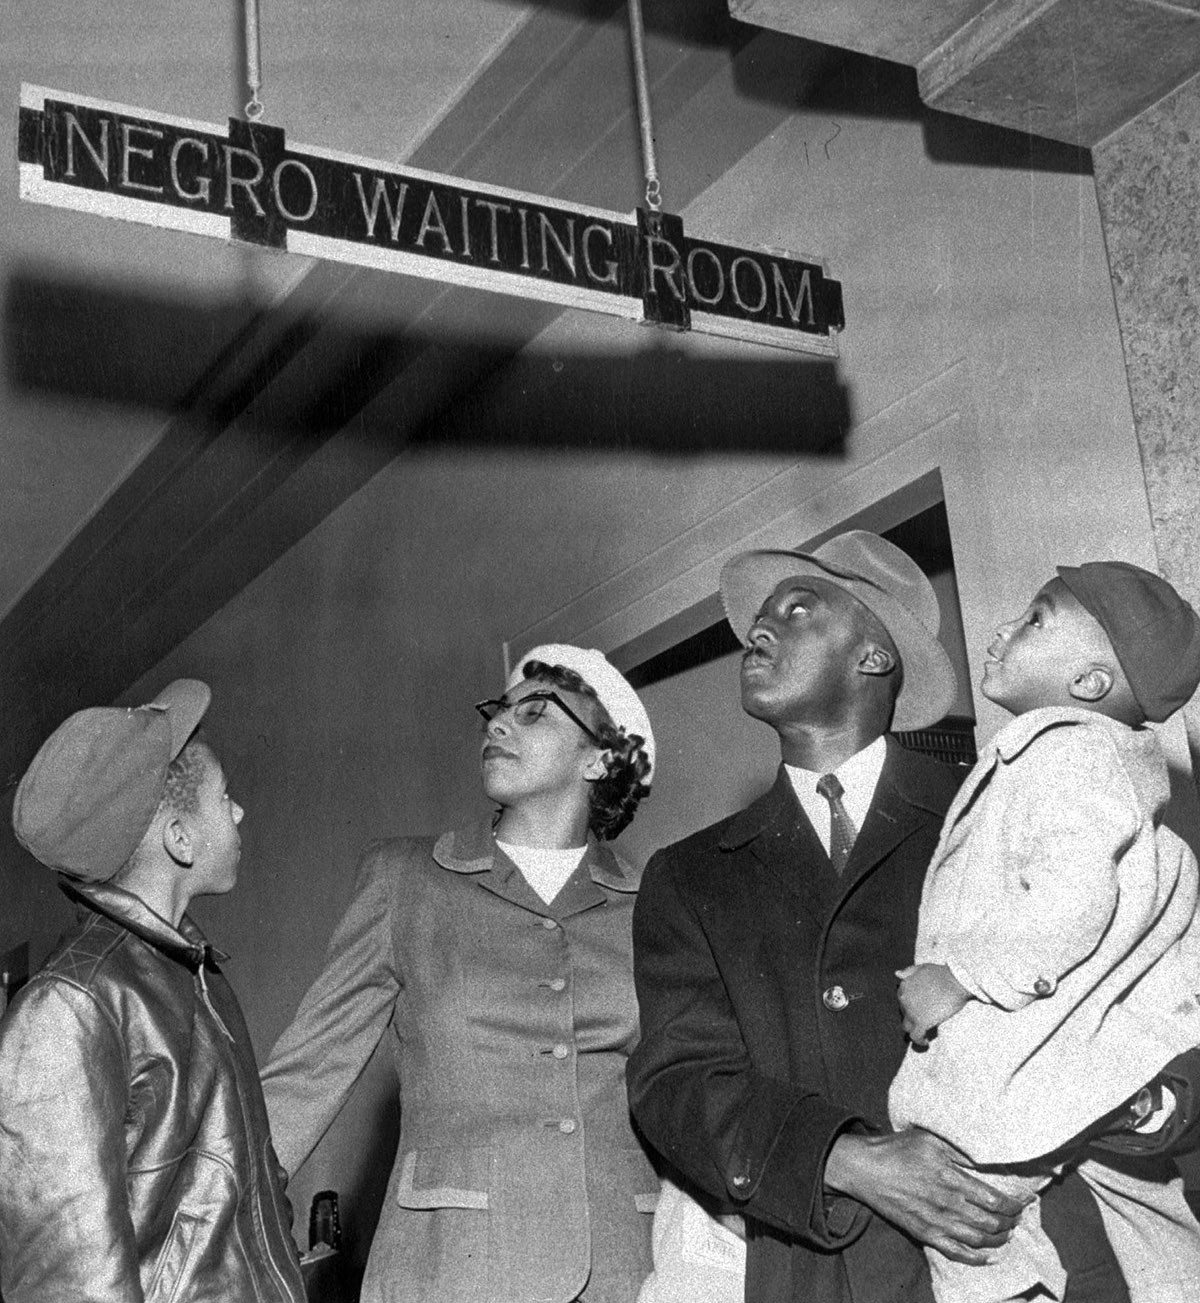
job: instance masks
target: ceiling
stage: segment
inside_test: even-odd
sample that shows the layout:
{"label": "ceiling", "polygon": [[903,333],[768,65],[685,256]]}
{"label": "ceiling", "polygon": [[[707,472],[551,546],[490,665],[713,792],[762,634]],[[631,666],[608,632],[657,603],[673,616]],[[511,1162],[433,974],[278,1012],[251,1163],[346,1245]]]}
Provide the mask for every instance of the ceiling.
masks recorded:
{"label": "ceiling", "polygon": [[1200,70],[1200,0],[903,0],[821,0],[729,0],[730,11],[746,22],[909,65],[916,70],[922,101],[931,108],[1091,148]]}
{"label": "ceiling", "polygon": [[[0,787],[20,773],[40,738],[70,709],[118,694],[411,442],[452,425],[455,406],[541,334],[561,313],[550,306],[19,203],[16,192],[15,115],[21,81],[219,124],[243,105],[240,3],[195,7],[173,0],[82,7],[73,0],[17,0],[0,53],[12,116],[0,173],[2,319],[0,359]],[[642,186],[624,0],[389,0],[337,6],[308,0],[276,0],[261,7],[265,120],[285,127],[289,143],[314,145],[625,212],[639,204]],[[666,209],[678,213],[764,140],[823,79],[864,66],[864,58],[800,39],[810,35],[920,67],[930,54],[903,24],[903,48],[865,48],[881,27],[879,0],[728,0],[646,0],[647,51]],[[969,21],[980,4],[927,0],[923,42],[947,42],[948,9]]]}

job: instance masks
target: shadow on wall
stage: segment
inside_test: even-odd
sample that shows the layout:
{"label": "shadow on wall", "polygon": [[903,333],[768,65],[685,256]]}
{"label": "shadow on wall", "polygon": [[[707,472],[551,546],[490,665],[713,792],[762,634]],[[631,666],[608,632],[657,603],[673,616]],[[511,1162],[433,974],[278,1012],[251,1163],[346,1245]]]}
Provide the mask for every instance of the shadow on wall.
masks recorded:
{"label": "shadow on wall", "polygon": [[[738,94],[747,102],[800,111],[829,119],[807,144],[813,155],[824,150],[828,158],[836,151],[841,119],[852,117],[922,122],[928,157],[947,164],[1087,175],[1093,170],[1089,150],[929,109],[920,99],[915,68],[735,20],[729,14],[726,0],[658,0],[644,7],[643,20],[648,39],[647,67],[652,80],[656,72],[656,38],[677,47],[723,47],[730,52]],[[625,0],[541,0],[540,8],[587,15],[595,22],[627,23]]]}
{"label": "shadow on wall", "polygon": [[[217,432],[234,420],[250,421],[255,441],[315,446],[356,420],[344,437],[379,445],[389,459],[408,442],[497,445],[566,449],[615,449],[683,455],[718,452],[837,454],[854,416],[834,359],[754,348],[746,361],[728,356],[728,347],[650,327],[622,322],[615,328],[628,332],[628,351],[542,353],[519,335],[479,328],[466,337],[408,329],[402,324],[372,326],[301,315],[262,357],[251,341],[259,311],[254,304],[168,297],[55,276],[46,269],[26,268],[9,279],[2,309],[8,384],[15,390],[90,404],[132,406],[186,418],[190,427]],[[504,367],[512,367],[521,382],[553,400],[559,419],[537,412],[532,418],[506,421],[461,419],[455,403]],[[405,371],[419,368],[426,380],[431,364],[453,375],[434,409],[418,410],[418,419],[393,409],[384,392],[404,383]],[[204,347],[214,358],[198,380],[179,363]],[[213,349],[212,340],[229,340],[224,349]],[[384,399],[376,414],[363,412]]]}
{"label": "shadow on wall", "polygon": [[[341,269],[318,266],[306,277],[300,308],[274,314],[248,302],[184,301],[23,269],[8,281],[3,304],[7,381],[15,391],[78,402],[84,429],[88,410],[110,404],[163,413],[163,437],[0,622],[0,679],[10,688],[0,706],[0,788],[16,780],[40,742],[79,700],[111,700],[410,446],[513,447],[571,453],[635,452],[676,458],[717,453],[841,456],[854,413],[834,360],[757,349],[744,361],[706,343],[619,322],[621,352],[548,354],[529,342],[560,315],[556,308],[378,274],[353,279],[351,298],[424,323],[423,307],[434,306],[436,326],[417,331],[400,324],[347,325],[319,303],[347,288]],[[76,473],[88,475],[85,438]]]}
{"label": "shadow on wall", "polygon": [[[734,20],[729,13],[726,0],[654,0],[643,7],[643,27],[648,36],[662,36],[676,44],[728,47],[747,40],[756,30]],[[566,15],[576,15],[597,25],[606,22],[628,25],[627,0],[539,0],[538,9],[556,10]],[[502,0],[516,7],[525,8],[528,0]]]}
{"label": "shadow on wall", "polygon": [[[1089,175],[1093,169],[1089,150],[931,109],[921,101],[914,67],[780,33],[759,30],[759,43],[752,48],[756,58],[741,58],[736,66],[738,91],[747,99],[781,103],[781,86],[790,87],[787,104],[816,118],[828,116],[828,132],[817,133],[809,146],[814,155],[819,147],[829,159],[836,150],[841,118],[861,118],[921,122],[927,156],[938,162],[977,168],[1010,169]],[[764,66],[790,72],[790,76],[763,76]]]}

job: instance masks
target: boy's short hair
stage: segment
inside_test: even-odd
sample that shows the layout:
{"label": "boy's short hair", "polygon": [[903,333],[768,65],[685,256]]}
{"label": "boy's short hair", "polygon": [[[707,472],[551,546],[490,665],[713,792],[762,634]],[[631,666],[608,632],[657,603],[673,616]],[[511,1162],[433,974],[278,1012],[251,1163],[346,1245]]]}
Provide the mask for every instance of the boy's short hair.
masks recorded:
{"label": "boy's short hair", "polygon": [[1200,616],[1164,578],[1126,561],[1085,562],[1077,567],[1057,566],[1057,573],[1078,601],[1103,627],[1137,704],[1147,720],[1160,723],[1188,702],[1200,684]]}
{"label": "boy's short hair", "polygon": [[183,679],[172,682],[150,704],[135,708],[99,707],[76,712],[60,725],[41,747],[18,786],[13,811],[13,827],[19,841],[44,865],[87,881],[104,881],[112,877],[136,849],[161,805],[170,764],[180,755],[198,726],[212,697],[208,686],[197,680]]}
{"label": "boy's short hair", "polygon": [[198,731],[189,739],[184,748],[169,764],[165,773],[159,809],[167,808],[177,815],[192,815],[198,811],[200,802],[200,789],[210,766],[214,761],[214,756],[202,732]]}

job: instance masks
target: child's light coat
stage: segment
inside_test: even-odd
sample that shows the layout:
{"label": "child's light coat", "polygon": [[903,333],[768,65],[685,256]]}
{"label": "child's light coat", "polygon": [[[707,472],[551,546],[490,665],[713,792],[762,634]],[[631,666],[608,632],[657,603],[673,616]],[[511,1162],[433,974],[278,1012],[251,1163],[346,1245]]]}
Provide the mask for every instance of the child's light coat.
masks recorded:
{"label": "child's light coat", "polygon": [[977,1163],[1014,1163],[1051,1153],[1139,1090],[1171,1057],[1200,1043],[1196,926],[1197,862],[1190,849],[1160,823],[1170,790],[1166,765],[1155,735],[1079,709],[1044,708],[1021,715],[999,732],[968,778],[950,810],[924,887],[915,962],[945,964],[976,998],[940,1028],[928,1051],[909,1050],[889,1097],[894,1123],[924,1125],[959,1146]]}

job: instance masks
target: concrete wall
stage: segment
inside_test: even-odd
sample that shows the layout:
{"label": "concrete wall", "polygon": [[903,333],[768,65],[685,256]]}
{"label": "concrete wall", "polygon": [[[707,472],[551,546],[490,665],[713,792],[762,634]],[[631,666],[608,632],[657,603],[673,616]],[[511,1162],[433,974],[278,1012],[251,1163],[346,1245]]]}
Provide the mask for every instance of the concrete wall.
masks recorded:
{"label": "concrete wall", "polygon": [[[236,796],[247,809],[243,878],[233,897],[201,902],[195,913],[225,950],[259,1050],[267,1050],[317,970],[324,941],[347,897],[358,846],[379,834],[433,831],[487,810],[476,789],[474,700],[498,689],[503,643],[556,620],[586,629],[614,583],[664,567],[689,568],[715,588],[715,552],[746,536],[760,504],[801,541],[884,484],[919,473],[930,446],[953,467],[950,511],[973,674],[990,628],[1022,604],[1058,563],[1114,554],[1152,565],[1155,554],[1092,179],[1071,154],[924,113],[906,74],[883,67],[874,82],[826,88],[685,213],[688,227],[711,237],[822,254],[844,284],[848,322],[836,376],[850,432],[829,441],[829,403],[816,403],[814,364],[712,340],[670,337],[568,313],[498,380],[420,446],[405,453],[186,642],[128,695],[135,702],[184,672],[208,679],[216,694],[209,721]],[[375,1069],[295,1185],[302,1215],[315,1188],[339,1188],[350,1233],[367,1233],[394,1117],[385,1070]],[[702,730],[708,752],[726,756],[725,734],[743,721],[695,715],[663,685],[662,799],[672,802],[671,824],[693,827],[713,817],[704,789],[692,786],[682,766]],[[28,915],[37,950],[44,949],[46,889],[35,870],[5,855],[3,889]],[[953,375],[958,415],[931,444],[894,415],[941,386]],[[664,619],[675,612],[650,584],[639,600]],[[771,740],[761,729],[745,742],[774,766]],[[718,663],[711,691],[730,696]]]}
{"label": "concrete wall", "polygon": [[[1195,220],[1200,198],[1200,78],[1194,78],[1100,144],[1093,152],[1097,187],[1139,448],[1146,482],[1159,568],[1193,604],[1200,608],[1200,372],[1200,231]],[[1195,701],[1183,712],[1193,765],[1200,756],[1200,714]],[[1191,1155],[1183,1164],[1189,1184],[1200,1188],[1200,1155]]]}
{"label": "concrete wall", "polygon": [[[1094,150],[1096,180],[1135,418],[1161,570],[1195,604],[1200,606],[1200,380],[1200,229],[1195,221],[1200,202],[1200,78],[1195,78],[1136,118]],[[1187,711],[1193,753],[1200,744],[1200,720],[1194,706]]]}

